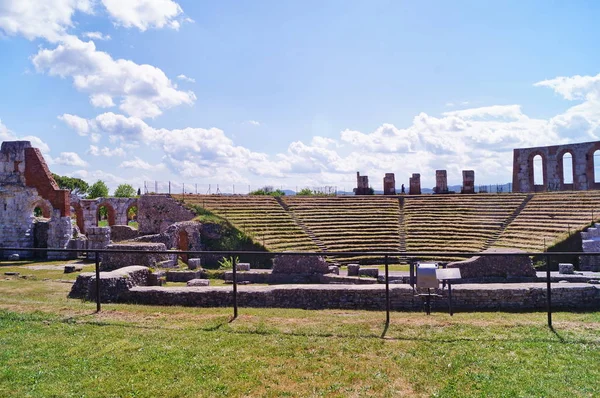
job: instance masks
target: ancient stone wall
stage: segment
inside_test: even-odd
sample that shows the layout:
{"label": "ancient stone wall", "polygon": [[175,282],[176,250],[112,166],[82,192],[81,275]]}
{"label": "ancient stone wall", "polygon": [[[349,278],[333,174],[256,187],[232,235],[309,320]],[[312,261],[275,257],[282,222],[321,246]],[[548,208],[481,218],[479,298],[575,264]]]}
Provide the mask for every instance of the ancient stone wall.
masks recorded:
{"label": "ancient stone wall", "polygon": [[[3,142],[0,148],[0,246],[11,247],[30,248],[34,246],[34,236],[33,232],[34,222],[34,209],[39,206],[44,216],[50,219],[48,231],[48,242],[39,244],[51,248],[66,248],[72,236],[72,230],[69,216],[68,191],[59,189],[52,177],[39,150],[32,148],[28,141],[16,141],[12,142]],[[15,253],[23,257],[28,258],[32,256],[32,252],[20,251]],[[14,253],[0,253],[0,258]]]}
{"label": "ancient stone wall", "polygon": [[420,195],[421,193],[421,189],[420,174],[416,173],[413,173],[409,180],[409,194],[412,195]]}
{"label": "ancient stone wall", "polygon": [[384,195],[396,195],[396,191],[395,178],[394,173],[386,173],[383,182]]}
{"label": "ancient stone wall", "polygon": [[447,176],[447,171],[445,170],[436,170],[436,185],[434,189],[435,194],[436,193],[447,193],[448,191]]}
{"label": "ancient stone wall", "polygon": [[463,182],[462,186],[461,193],[466,194],[471,194],[475,193],[475,172],[472,170],[463,170],[462,173]]}
{"label": "ancient stone wall", "polygon": [[358,195],[366,195],[370,194],[369,184],[368,180],[368,176],[360,176],[360,172],[357,172],[357,187],[355,190],[355,194]]}
{"label": "ancient stone wall", "polygon": [[[463,261],[453,262],[448,264],[448,268],[459,268],[461,273],[461,278],[467,279],[485,277],[501,277],[505,278],[516,277],[532,277],[536,276],[535,269],[533,268],[531,259],[527,256],[499,256],[477,256]],[[516,249],[488,249],[483,253],[520,253],[523,251]]]}
{"label": "ancient stone wall", "polygon": [[[138,213],[139,215],[138,198],[107,198],[85,199],[72,198],[71,205],[75,210],[78,220],[78,225],[82,233],[87,233],[88,229],[98,226],[98,211],[104,205],[108,211],[108,225],[128,225],[128,212],[130,208],[134,206],[138,207]],[[80,217],[84,220],[80,223]]]}
{"label": "ancient stone wall", "polygon": [[[536,192],[570,190],[579,190],[600,189],[600,183],[595,183],[594,166],[594,153],[600,149],[600,141],[585,143],[514,149],[513,158],[513,192]],[[572,158],[572,183],[565,183],[563,164],[563,158],[566,154],[570,154]],[[543,180],[534,185],[534,157],[541,156]]]}
{"label": "ancient stone wall", "polygon": [[177,222],[193,220],[197,215],[186,208],[180,203],[174,199],[169,195],[156,195],[146,194],[138,198],[138,216],[139,230],[141,235],[150,234],[157,234],[165,231],[171,225]]}

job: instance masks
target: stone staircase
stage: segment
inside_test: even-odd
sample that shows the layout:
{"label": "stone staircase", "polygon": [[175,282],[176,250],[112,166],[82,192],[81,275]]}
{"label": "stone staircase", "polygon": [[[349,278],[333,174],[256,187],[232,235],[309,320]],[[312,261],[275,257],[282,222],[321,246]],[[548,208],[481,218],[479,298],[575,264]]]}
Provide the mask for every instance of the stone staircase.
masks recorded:
{"label": "stone staircase", "polygon": [[481,250],[482,252],[490,248],[500,237],[505,230],[519,215],[529,202],[534,196],[533,194],[528,194],[521,204],[516,208],[513,212],[500,226],[497,230],[486,242]]}
{"label": "stone staircase", "polygon": [[281,197],[274,197],[278,203],[283,209],[294,221],[312,240],[321,252],[327,253],[327,249],[325,244],[304,224],[302,220],[300,220],[284,201],[283,201]]}
{"label": "stone staircase", "polygon": [[[596,252],[600,251],[600,224],[596,223],[592,226],[587,228],[585,231],[581,232],[582,246],[582,252]],[[600,272],[600,257],[592,256],[580,256],[579,261],[579,266],[581,271],[589,271]]]}
{"label": "stone staircase", "polygon": [[[406,252],[406,232],[404,212],[404,208],[405,198],[403,197],[398,197],[399,203],[399,252]],[[407,263],[408,261],[407,256],[399,256],[399,263]]]}

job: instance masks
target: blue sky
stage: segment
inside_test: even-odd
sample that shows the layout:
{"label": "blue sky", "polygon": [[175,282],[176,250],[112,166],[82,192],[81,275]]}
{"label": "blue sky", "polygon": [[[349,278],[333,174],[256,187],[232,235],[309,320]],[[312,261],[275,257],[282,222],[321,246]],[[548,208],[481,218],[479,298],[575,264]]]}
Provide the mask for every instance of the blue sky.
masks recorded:
{"label": "blue sky", "polygon": [[504,2],[298,1],[214,2],[159,0],[0,0],[0,140],[28,137],[43,149],[52,171],[93,181],[101,178],[113,188],[124,182],[140,188],[145,180],[219,186],[223,192],[267,185],[287,188],[332,185],[351,190],[357,170],[369,176],[373,187],[380,190],[384,173],[395,172],[398,186],[418,171],[426,188],[434,185],[435,169],[448,169],[449,184],[460,184],[460,170],[475,169],[477,185],[511,181],[512,148],[598,140],[600,129],[598,26],[599,7],[593,2]]}

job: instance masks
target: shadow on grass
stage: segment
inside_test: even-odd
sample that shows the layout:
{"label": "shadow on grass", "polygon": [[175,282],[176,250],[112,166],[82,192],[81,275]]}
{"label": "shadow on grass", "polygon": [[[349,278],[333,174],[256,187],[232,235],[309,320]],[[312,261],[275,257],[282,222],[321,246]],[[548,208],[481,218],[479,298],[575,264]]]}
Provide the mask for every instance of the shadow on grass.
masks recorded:
{"label": "shadow on grass", "polygon": [[600,347],[600,341],[581,339],[566,339],[553,328],[549,328],[556,338],[500,338],[496,337],[482,338],[458,337],[446,338],[442,336],[438,337],[404,336],[387,336],[389,325],[385,325],[382,335],[372,333],[364,334],[345,334],[325,332],[299,331],[283,332],[262,323],[253,328],[231,329],[222,327],[230,325],[235,320],[241,321],[230,316],[222,316],[217,323],[201,327],[187,327],[175,328],[156,325],[152,326],[142,325],[133,323],[100,321],[96,320],[86,320],[87,317],[96,315],[96,311],[91,313],[61,319],[60,323],[74,323],[98,326],[108,326],[150,330],[183,330],[205,332],[213,332],[217,331],[237,335],[262,335],[302,337],[333,338],[383,339],[387,341],[409,341],[435,343],[485,342],[540,343],[554,343],[559,342],[563,344],[574,345],[586,344]]}

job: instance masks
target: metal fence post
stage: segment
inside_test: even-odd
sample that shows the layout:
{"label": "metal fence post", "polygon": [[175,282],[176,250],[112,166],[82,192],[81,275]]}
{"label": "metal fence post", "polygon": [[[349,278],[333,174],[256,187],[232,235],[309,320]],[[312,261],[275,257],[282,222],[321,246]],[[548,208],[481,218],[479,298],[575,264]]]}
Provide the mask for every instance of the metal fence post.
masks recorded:
{"label": "metal fence post", "polygon": [[95,283],[96,287],[96,308],[97,306],[96,312],[100,312],[101,310],[100,289],[100,281],[99,260],[99,253],[97,250],[95,253],[95,269],[96,279]]}
{"label": "metal fence post", "polygon": [[238,311],[237,292],[237,267],[236,260],[235,256],[232,256],[233,286],[233,300],[234,312],[233,319],[236,319],[238,315]]}
{"label": "metal fence post", "polygon": [[386,295],[386,331],[389,326],[390,320],[390,302],[389,281],[389,266],[388,255],[385,255],[385,273]]}
{"label": "metal fence post", "polygon": [[547,293],[547,317],[548,327],[552,329],[552,312],[551,289],[551,284],[550,261],[550,255],[546,254],[546,271]]}

